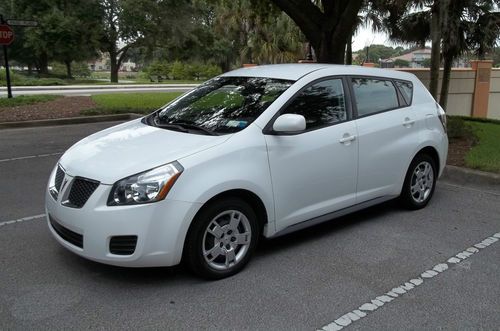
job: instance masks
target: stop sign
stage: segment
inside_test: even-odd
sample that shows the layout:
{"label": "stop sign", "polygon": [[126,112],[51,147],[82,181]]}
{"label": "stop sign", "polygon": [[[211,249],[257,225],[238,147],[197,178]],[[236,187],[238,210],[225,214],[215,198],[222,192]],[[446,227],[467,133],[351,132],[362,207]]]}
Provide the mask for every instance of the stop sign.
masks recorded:
{"label": "stop sign", "polygon": [[12,29],[9,25],[3,24],[1,25],[0,26],[0,45],[10,45],[14,39],[14,33]]}

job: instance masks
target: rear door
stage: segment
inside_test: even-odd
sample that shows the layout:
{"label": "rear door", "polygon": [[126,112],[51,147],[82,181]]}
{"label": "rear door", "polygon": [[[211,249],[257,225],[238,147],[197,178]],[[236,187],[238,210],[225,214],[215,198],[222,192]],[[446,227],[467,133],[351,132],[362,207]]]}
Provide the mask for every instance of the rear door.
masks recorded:
{"label": "rear door", "polygon": [[[271,133],[265,134],[275,201],[276,230],[279,231],[291,225],[347,207],[355,203],[358,144],[355,124],[352,120],[351,108],[345,93],[347,85],[345,79],[334,77],[311,83],[303,89],[281,110],[280,114],[290,113],[303,115],[306,120],[306,130],[292,135],[280,135]],[[274,120],[269,123],[270,128]]]}
{"label": "rear door", "polygon": [[350,80],[354,103],[353,107],[357,118],[356,122],[358,133],[359,153],[357,195],[357,204],[375,198],[394,195],[399,195],[409,161],[419,140],[419,128],[421,124],[418,120],[416,112],[411,108],[411,100],[398,89],[396,85],[397,81],[388,78],[370,77],[351,77]]}

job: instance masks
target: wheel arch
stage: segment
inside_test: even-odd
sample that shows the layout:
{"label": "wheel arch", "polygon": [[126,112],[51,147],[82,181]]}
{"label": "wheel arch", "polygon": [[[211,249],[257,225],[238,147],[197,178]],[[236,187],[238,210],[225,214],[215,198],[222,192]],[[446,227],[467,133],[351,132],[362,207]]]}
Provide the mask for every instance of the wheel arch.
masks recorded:
{"label": "wheel arch", "polygon": [[412,160],[418,155],[421,154],[426,154],[428,155],[434,160],[436,168],[438,171],[439,173],[440,165],[440,158],[436,148],[435,148],[431,146],[427,146],[422,148],[413,156]]}
{"label": "wheel arch", "polygon": [[199,214],[209,205],[216,201],[221,200],[227,198],[238,198],[246,202],[253,208],[257,215],[257,219],[259,223],[260,227],[260,234],[262,234],[265,226],[269,223],[268,215],[266,207],[262,200],[258,195],[248,189],[232,189],[221,192],[213,196],[204,203],[198,210],[192,220],[189,226],[184,239],[183,250],[183,257],[186,250],[187,239]]}

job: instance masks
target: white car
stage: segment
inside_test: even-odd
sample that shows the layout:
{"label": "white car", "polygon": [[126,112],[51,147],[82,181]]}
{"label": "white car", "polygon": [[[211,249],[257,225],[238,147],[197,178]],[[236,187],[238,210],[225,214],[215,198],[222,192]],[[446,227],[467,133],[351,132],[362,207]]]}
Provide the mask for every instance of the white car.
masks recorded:
{"label": "white car", "polygon": [[108,264],[131,267],[164,266],[176,265],[183,259],[195,273],[210,278],[221,278],[239,272],[249,260],[261,235],[271,239],[397,197],[406,206],[414,210],[426,206],[433,194],[436,180],[445,166],[448,144],[444,112],[415,75],[392,70],[318,64],[290,64],[262,66],[234,70],[210,80],[149,115],[96,133],[78,142],[63,155],[51,174],[46,195],[46,211],[49,228],[56,240],[67,249],[88,259]]}

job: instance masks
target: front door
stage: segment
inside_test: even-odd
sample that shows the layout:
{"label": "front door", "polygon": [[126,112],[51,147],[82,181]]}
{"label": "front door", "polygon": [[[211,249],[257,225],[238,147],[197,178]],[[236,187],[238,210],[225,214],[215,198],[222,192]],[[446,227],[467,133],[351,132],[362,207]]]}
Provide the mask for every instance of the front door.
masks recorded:
{"label": "front door", "polygon": [[306,130],[292,135],[266,134],[266,140],[275,201],[276,232],[290,226],[349,206],[355,203],[356,193],[358,147],[356,125],[351,119],[350,108],[345,97],[343,78],[331,78],[311,84],[298,93],[290,103],[282,110],[281,114],[290,113],[303,115],[306,120]]}

